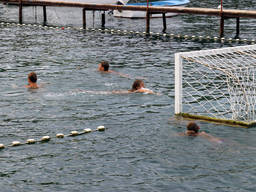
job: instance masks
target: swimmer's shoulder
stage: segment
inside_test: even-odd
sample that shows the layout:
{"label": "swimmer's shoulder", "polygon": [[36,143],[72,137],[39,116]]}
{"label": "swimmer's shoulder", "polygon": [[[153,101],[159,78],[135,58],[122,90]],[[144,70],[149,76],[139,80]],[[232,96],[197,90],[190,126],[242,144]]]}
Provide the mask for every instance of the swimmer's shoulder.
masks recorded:
{"label": "swimmer's shoulder", "polygon": [[154,94],[155,93],[151,90],[147,88],[141,88],[135,92],[144,93]]}
{"label": "swimmer's shoulder", "polygon": [[26,85],[25,87],[29,89],[38,89],[40,87],[37,85]]}
{"label": "swimmer's shoulder", "polygon": [[25,84],[25,88],[32,89],[37,89],[45,87],[47,84],[50,84],[48,83],[40,83],[40,84],[26,85]]}

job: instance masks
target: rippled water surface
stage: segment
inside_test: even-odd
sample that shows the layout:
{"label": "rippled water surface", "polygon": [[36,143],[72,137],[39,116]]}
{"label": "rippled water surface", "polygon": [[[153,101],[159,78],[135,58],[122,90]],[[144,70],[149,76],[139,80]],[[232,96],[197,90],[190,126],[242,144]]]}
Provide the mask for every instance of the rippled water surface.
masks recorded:
{"label": "rippled water surface", "polygon": [[[15,147],[8,147],[0,152],[0,183],[1,191],[121,191],[255,191],[256,176],[255,171],[256,145],[254,141],[256,134],[255,129],[245,129],[199,122],[201,129],[225,141],[221,144],[212,143],[201,138],[190,138],[178,136],[178,132],[184,132],[187,121],[174,120],[174,52],[216,48],[237,45],[203,42],[181,41],[94,32],[83,32],[76,30],[45,29],[29,26],[20,27],[0,25],[0,107],[0,143],[7,145],[16,140],[23,142],[30,138],[39,139],[46,134],[52,137],[51,142]],[[168,32],[187,34],[218,36],[218,19],[199,16],[181,15],[168,20]],[[145,20],[118,19],[108,16],[106,25],[110,28],[131,29],[144,31]],[[113,90],[130,90],[133,80],[138,77],[143,77],[147,87],[161,95],[128,94],[107,94]],[[80,26],[80,20],[68,21],[74,19],[53,9],[49,13],[49,23],[60,26]],[[55,138],[56,133],[66,134],[74,130],[80,131],[86,128],[96,129],[101,124],[107,128],[105,132],[96,132],[75,137]],[[131,75],[130,79],[110,74],[97,73],[97,64],[102,60],[109,60],[112,70]],[[17,21],[17,8],[0,4],[1,21]],[[244,19],[241,24],[241,38],[253,38],[255,34],[254,25],[255,20]],[[36,71],[42,88],[33,91],[23,88],[27,81],[27,74],[32,71]],[[251,9],[255,8],[256,1],[225,1],[224,6],[232,8]],[[203,0],[199,1],[192,1],[188,6],[208,7],[212,8],[218,6],[217,2]],[[235,20],[227,20],[227,36],[233,36],[235,32]],[[162,27],[161,19],[152,20],[151,31],[160,32]],[[34,22],[33,12],[26,16],[25,22]],[[95,27],[101,26],[96,14]],[[80,19],[81,14],[72,12],[74,17]],[[40,23],[40,16],[36,22]]]}

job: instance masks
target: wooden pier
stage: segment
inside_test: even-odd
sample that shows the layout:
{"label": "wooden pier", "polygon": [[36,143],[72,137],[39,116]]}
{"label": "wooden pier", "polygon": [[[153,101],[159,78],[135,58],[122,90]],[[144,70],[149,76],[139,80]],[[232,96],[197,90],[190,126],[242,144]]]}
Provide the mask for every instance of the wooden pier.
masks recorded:
{"label": "wooden pier", "polygon": [[86,11],[104,11],[102,15],[102,27],[105,27],[105,11],[111,10],[121,10],[142,11],[146,11],[146,33],[150,33],[150,14],[162,14],[163,22],[163,32],[165,32],[167,27],[166,26],[166,19],[165,14],[167,13],[190,14],[211,16],[215,16],[220,18],[220,34],[219,32],[220,37],[224,37],[224,23],[225,19],[229,19],[232,18],[236,19],[236,38],[239,38],[239,34],[240,32],[239,28],[240,22],[240,18],[256,18],[256,11],[252,10],[247,10],[225,9],[200,8],[184,7],[156,7],[148,6],[150,7],[142,6],[115,5],[103,4],[89,4],[78,2],[70,2],[47,0],[0,0],[0,2],[5,3],[15,4],[19,6],[19,22],[21,25],[23,21],[22,10],[22,6],[42,6],[43,8],[44,25],[46,25],[47,19],[46,6],[61,7],[73,7],[82,8],[83,28],[86,28]]}

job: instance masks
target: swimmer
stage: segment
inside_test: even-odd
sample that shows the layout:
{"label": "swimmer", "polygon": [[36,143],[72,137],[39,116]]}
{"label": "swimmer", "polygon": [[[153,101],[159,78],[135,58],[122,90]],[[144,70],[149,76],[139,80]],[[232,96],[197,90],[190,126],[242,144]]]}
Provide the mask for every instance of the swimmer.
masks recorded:
{"label": "swimmer", "polygon": [[109,63],[106,61],[102,61],[98,66],[98,71],[111,73],[113,71],[109,70]]}
{"label": "swimmer", "polygon": [[113,94],[122,94],[139,93],[143,93],[152,94],[161,95],[158,93],[156,93],[149,89],[145,88],[144,82],[141,80],[135,80],[132,86],[132,89],[128,90],[122,90],[106,91],[93,91],[77,89],[76,88],[75,93],[71,93],[74,94],[82,93],[97,94],[102,94],[106,95]]}
{"label": "swimmer", "polygon": [[145,88],[145,85],[143,81],[141,80],[135,80],[132,86],[132,89],[129,90],[129,92],[140,93],[146,93],[153,94],[154,92],[152,90]]}
{"label": "swimmer", "polygon": [[152,91],[152,90],[145,88],[144,82],[141,80],[135,80],[132,86],[132,89],[128,90],[118,91],[112,91],[113,94],[123,94],[136,93],[140,93],[155,94],[157,94]]}
{"label": "swimmer", "polygon": [[24,86],[27,88],[34,89],[40,88],[39,87],[37,84],[37,76],[35,72],[32,72],[28,74],[28,85]]}
{"label": "swimmer", "polygon": [[190,122],[187,126],[187,129],[185,133],[181,133],[180,135],[189,136],[200,136],[212,142],[221,143],[222,143],[222,140],[211,135],[206,133],[207,132],[201,131],[201,132],[199,131],[200,127],[194,122]]}
{"label": "swimmer", "polygon": [[102,61],[98,66],[98,71],[106,73],[111,73],[116,74],[122,77],[129,78],[131,77],[129,75],[120,73],[112,70],[109,70],[109,63],[106,61]]}

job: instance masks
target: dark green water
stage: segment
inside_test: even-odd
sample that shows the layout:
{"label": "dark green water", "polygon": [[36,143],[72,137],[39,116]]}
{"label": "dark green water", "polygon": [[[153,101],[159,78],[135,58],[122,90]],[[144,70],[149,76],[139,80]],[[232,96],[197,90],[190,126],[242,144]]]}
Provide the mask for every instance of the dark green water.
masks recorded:
{"label": "dark green water", "polygon": [[[225,141],[221,144],[212,143],[201,138],[191,138],[176,136],[180,132],[184,132],[187,122],[174,120],[174,52],[216,48],[235,45],[223,45],[218,43],[166,40],[133,36],[112,35],[107,33],[85,32],[74,30],[41,29],[37,27],[0,26],[0,107],[0,142],[7,145],[16,140],[24,142],[28,138],[40,139],[44,134],[54,137],[48,143],[6,148],[0,152],[0,183],[1,191],[104,191],[108,192],[119,191],[218,191],[255,191],[256,174],[255,129],[245,129],[199,122],[201,129]],[[182,34],[218,36],[218,19],[184,15],[168,19],[168,31]],[[138,94],[122,95],[106,94],[100,91],[128,90],[134,80],[108,74],[101,74],[96,71],[97,65],[102,59],[110,62],[112,70],[128,74],[133,77],[143,76],[147,87],[162,95],[144,95]],[[107,27],[144,31],[145,21],[139,20],[118,19],[108,16]],[[71,131],[87,128],[95,129],[99,124],[109,128],[104,132],[96,132],[76,137],[60,139],[54,138],[57,132],[67,134]],[[47,83],[44,87],[35,91],[29,91],[23,87],[27,82],[27,74],[32,71],[38,72],[39,83]],[[242,20],[241,38],[255,38],[254,24],[255,20]],[[66,21],[50,15],[63,14],[53,11],[49,14],[51,24],[80,26],[80,21],[67,17]],[[17,8],[0,6],[1,20],[17,21]],[[188,6],[217,7],[218,2],[200,1],[193,1]],[[228,19],[226,36],[231,37],[235,34],[234,21]],[[240,1],[238,8],[252,8],[256,5],[256,1]],[[155,19],[152,23],[152,31],[159,32],[162,26],[161,20]],[[235,1],[226,1],[225,6],[235,7]],[[33,22],[34,17],[28,15],[24,21]],[[95,27],[101,26],[96,14]],[[79,19],[80,13],[71,15]]]}

